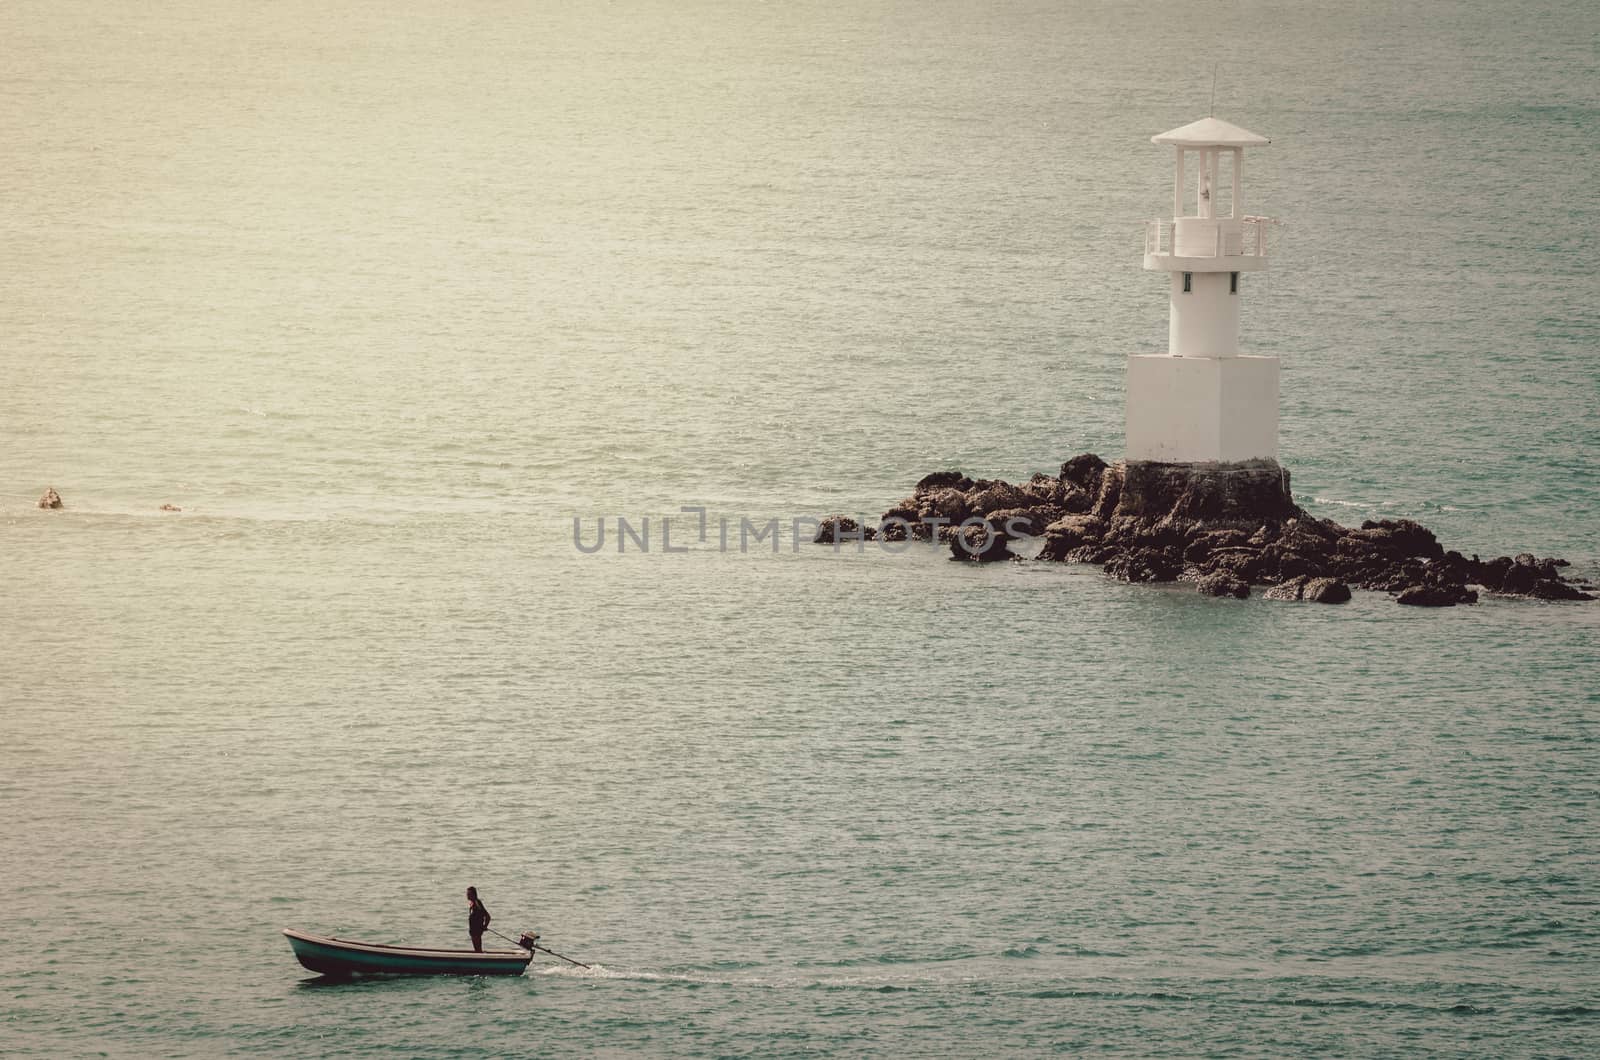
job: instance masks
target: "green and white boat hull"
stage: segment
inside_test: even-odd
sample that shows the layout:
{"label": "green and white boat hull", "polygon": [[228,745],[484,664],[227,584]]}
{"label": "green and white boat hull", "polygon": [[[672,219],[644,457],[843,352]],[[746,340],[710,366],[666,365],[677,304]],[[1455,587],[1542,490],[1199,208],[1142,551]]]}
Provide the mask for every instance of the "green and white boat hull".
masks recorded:
{"label": "green and white boat hull", "polygon": [[330,976],[375,975],[522,975],[533,954],[525,949],[477,951],[405,947],[360,942],[320,936],[286,928],[283,932],[300,963],[309,970]]}

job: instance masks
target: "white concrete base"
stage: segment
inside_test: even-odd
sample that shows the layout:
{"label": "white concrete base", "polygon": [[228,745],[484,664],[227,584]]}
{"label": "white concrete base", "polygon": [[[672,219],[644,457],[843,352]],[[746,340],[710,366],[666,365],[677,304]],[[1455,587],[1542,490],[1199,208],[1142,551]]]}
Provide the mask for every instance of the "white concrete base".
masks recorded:
{"label": "white concrete base", "polygon": [[1126,429],[1126,459],[1178,463],[1278,459],[1279,360],[1275,357],[1243,356],[1220,358],[1135,355],[1128,357]]}

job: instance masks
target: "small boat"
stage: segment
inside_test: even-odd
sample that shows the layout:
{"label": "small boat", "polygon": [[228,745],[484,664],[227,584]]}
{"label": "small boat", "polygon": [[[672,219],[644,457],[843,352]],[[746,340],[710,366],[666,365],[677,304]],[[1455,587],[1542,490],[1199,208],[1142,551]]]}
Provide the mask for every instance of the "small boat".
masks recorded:
{"label": "small boat", "polygon": [[521,975],[534,956],[529,949],[475,951],[395,946],[325,937],[286,928],[282,930],[300,963],[307,969],[327,976],[342,977],[357,975],[419,975],[442,974],[473,975]]}

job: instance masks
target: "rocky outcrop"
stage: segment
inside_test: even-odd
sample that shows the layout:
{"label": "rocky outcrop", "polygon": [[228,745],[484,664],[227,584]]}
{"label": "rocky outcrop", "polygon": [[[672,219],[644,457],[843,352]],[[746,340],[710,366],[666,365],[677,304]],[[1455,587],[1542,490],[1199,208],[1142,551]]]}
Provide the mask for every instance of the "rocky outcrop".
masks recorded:
{"label": "rocky outcrop", "polygon": [[1526,553],[1511,557],[1504,556],[1485,562],[1475,556],[1466,561],[1456,553],[1449,553],[1457,565],[1466,567],[1470,580],[1491,592],[1507,595],[1523,595],[1546,600],[1587,600],[1593,597],[1567,581],[1559,571],[1571,565],[1566,561],[1554,558],[1538,559]]}
{"label": "rocky outcrop", "polygon": [[62,499],[54,488],[50,486],[40,498],[37,503],[37,507],[41,509],[60,509],[64,507]]}
{"label": "rocky outcrop", "polygon": [[[1593,600],[1588,587],[1565,578],[1566,561],[1527,554],[1484,560],[1445,550],[1429,529],[1407,519],[1368,521],[1354,529],[1312,516],[1293,503],[1289,472],[1272,459],[1226,464],[1171,464],[1140,462],[1109,464],[1094,454],[1081,454],[1062,464],[1057,475],[1037,474],[1023,484],[969,478],[957,470],[935,472],[917,482],[912,495],[887,511],[877,532],[886,540],[937,540],[950,546],[952,558],[980,562],[1016,558],[1011,547],[1021,537],[1043,537],[1036,557],[1043,561],[1101,564],[1108,576],[1130,582],[1189,581],[1206,595],[1246,597],[1252,586],[1264,586],[1268,600],[1346,603],[1355,589],[1389,593],[1408,606],[1450,606],[1478,601],[1479,591],[1547,600]],[[837,515],[824,522],[816,541],[872,539],[874,529]]]}

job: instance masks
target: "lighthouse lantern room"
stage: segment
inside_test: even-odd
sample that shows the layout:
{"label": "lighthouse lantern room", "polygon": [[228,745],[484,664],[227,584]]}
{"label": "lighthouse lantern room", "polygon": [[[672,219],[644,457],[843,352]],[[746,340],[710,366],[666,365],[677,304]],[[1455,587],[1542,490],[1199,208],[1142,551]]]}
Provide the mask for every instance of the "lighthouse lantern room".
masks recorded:
{"label": "lighthouse lantern room", "polygon": [[1150,220],[1145,230],[1144,269],[1169,273],[1170,301],[1168,353],[1129,356],[1127,386],[1126,459],[1178,463],[1233,462],[1277,458],[1279,363],[1277,357],[1241,356],[1238,348],[1241,275],[1266,268],[1270,218],[1244,214],[1243,149],[1270,143],[1265,138],[1211,116],[1151,138],[1175,148],[1172,220]]}

